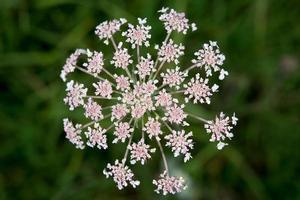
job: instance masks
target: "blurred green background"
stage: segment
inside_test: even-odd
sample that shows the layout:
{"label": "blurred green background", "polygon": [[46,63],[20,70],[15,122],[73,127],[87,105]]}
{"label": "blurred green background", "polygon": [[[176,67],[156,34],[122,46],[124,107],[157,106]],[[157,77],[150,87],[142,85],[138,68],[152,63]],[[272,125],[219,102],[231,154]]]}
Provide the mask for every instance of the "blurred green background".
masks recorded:
{"label": "blurred green background", "polygon": [[[300,0],[244,0],[240,1],[214,0],[181,0],[173,1],[137,0],[126,1],[116,0],[0,0],[0,163],[0,199],[150,199],[300,199],[300,45]],[[134,24],[136,17],[148,17],[149,23],[153,27],[151,44],[160,42],[165,33],[157,12],[162,6],[168,6],[187,13],[189,19],[198,24],[198,31],[185,37],[179,34],[173,35],[177,42],[183,42],[188,48],[182,61],[186,67],[192,58],[192,53],[208,40],[216,40],[227,57],[225,64],[231,75],[223,82],[220,92],[214,96],[212,106],[197,106],[193,108],[211,118],[221,110],[229,113],[236,112],[239,118],[239,125],[234,131],[235,137],[223,151],[217,151],[215,145],[208,142],[209,137],[199,123],[192,123],[190,129],[194,131],[196,147],[193,153],[194,159],[185,164],[179,159],[173,159],[169,151],[168,157],[173,173],[186,176],[189,187],[187,191],[177,196],[162,197],[153,192],[152,179],[158,175],[161,165],[159,153],[145,167],[135,166],[133,170],[142,182],[141,186],[135,190],[130,189],[119,191],[111,179],[106,179],[101,172],[107,163],[119,157],[125,148],[112,147],[107,151],[92,150],[88,148],[80,152],[64,138],[62,118],[73,115],[63,103],[65,86],[58,76],[67,56],[76,48],[86,48],[102,50],[106,56],[112,50],[103,45],[93,33],[95,27],[104,20],[119,17],[124,17]]]}

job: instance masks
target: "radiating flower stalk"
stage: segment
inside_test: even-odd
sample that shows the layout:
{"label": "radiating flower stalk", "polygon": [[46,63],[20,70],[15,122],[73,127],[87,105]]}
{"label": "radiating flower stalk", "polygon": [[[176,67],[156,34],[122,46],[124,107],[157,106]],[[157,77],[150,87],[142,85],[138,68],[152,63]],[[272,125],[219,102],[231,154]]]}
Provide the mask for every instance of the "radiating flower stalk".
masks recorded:
{"label": "radiating flower stalk", "polygon": [[[228,72],[222,67],[225,57],[220,51],[216,42],[208,41],[194,53],[195,57],[191,62],[190,66],[185,67],[181,66],[179,60],[184,54],[185,48],[182,43],[178,44],[170,38],[176,33],[186,34],[197,29],[196,25],[188,20],[184,14],[168,8],[163,8],[159,11],[160,15],[159,20],[163,22],[166,32],[166,38],[158,45],[153,45],[158,55],[152,55],[145,50],[151,47],[151,26],[147,24],[147,19],[138,18],[137,25],[127,23],[128,29],[125,28],[127,20],[122,18],[103,22],[96,27],[95,34],[107,45],[111,45],[113,50],[112,59],[109,61],[104,59],[105,55],[100,51],[94,51],[87,49],[78,49],[67,59],[60,76],[67,86],[66,90],[67,94],[64,100],[71,111],[81,106],[84,110],[84,115],[90,122],[83,124],[75,124],[67,118],[63,120],[66,137],[76,148],[83,149],[87,146],[92,148],[105,149],[109,148],[108,140],[113,137],[112,144],[125,143],[127,147],[124,152],[124,156],[107,165],[103,172],[108,177],[112,177],[120,190],[130,185],[135,188],[139,185],[140,181],[136,180],[129,164],[146,164],[155,152],[160,152],[164,168],[158,179],[153,180],[157,193],[168,194],[175,194],[187,188],[183,177],[172,176],[163,147],[170,148],[175,158],[182,155],[184,163],[192,158],[192,150],[194,146],[192,131],[186,131],[182,128],[189,126],[188,119],[193,118],[203,124],[210,137],[210,142],[217,142],[217,148],[221,149],[227,145],[226,139],[233,138],[232,128],[236,125],[238,120],[234,113],[230,118],[222,112],[212,120],[208,120],[201,116],[185,111],[186,104],[210,104],[212,95],[218,91],[218,85],[210,80],[216,73],[220,81],[228,76]],[[84,84],[71,80],[67,82],[68,75],[76,70],[92,76],[94,81],[88,89]],[[111,123],[110,127],[102,127],[101,123],[103,119],[109,119]],[[117,33],[126,38],[124,43],[113,38]],[[189,74],[193,69],[196,75],[189,79]],[[116,68],[122,69],[124,73],[114,73]],[[110,106],[102,107],[104,101]],[[86,58],[85,62],[81,63],[78,61]],[[156,148],[150,145],[157,144]],[[122,33],[121,28],[125,29]]]}

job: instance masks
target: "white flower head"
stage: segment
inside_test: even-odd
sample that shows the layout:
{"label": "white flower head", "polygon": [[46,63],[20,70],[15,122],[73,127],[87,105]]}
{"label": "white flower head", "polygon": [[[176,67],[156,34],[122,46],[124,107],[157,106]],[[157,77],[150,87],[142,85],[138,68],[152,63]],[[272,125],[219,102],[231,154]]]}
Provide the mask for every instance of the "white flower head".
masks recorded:
{"label": "white flower head", "polygon": [[139,24],[135,26],[131,24],[128,24],[128,30],[122,33],[122,35],[127,37],[126,42],[132,43],[131,44],[131,46],[133,49],[137,47],[135,46],[140,46],[144,45],[147,47],[150,45],[148,40],[152,37],[151,36],[149,32],[151,30],[151,26],[147,25],[146,24],[147,19],[145,17],[144,19],[138,18],[138,22]]}
{"label": "white flower head", "polygon": [[109,44],[109,40],[111,39],[114,34],[120,30],[121,26],[127,22],[127,20],[123,18],[119,18],[121,19],[116,19],[109,21],[105,21],[99,24],[96,28],[95,33],[99,38],[100,39],[105,41],[103,42],[107,45]]}
{"label": "white flower head", "polygon": [[[67,86],[64,101],[71,111],[77,108],[82,111],[85,123],[74,123],[67,118],[63,119],[65,136],[77,149],[83,149],[87,146],[96,149],[107,149],[112,146],[108,145],[112,134],[112,145],[126,146],[121,161],[117,160],[112,164],[108,163],[103,172],[107,178],[111,177],[120,190],[130,185],[134,188],[140,184],[127,164],[137,164],[146,165],[156,152],[160,153],[164,171],[157,180],[153,180],[156,192],[165,195],[178,193],[186,189],[184,178],[170,175],[173,169],[168,167],[168,160],[165,154],[165,149],[169,148],[175,157],[183,156],[183,163],[192,159],[191,152],[194,147],[193,136],[201,133],[194,133],[186,130],[191,118],[205,124],[204,126],[210,137],[210,142],[216,142],[217,149],[221,149],[228,145],[227,140],[233,137],[232,128],[237,125],[238,119],[234,113],[231,117],[225,116],[222,112],[212,120],[204,119],[191,104],[210,104],[212,100],[212,95],[220,89],[211,76],[217,71],[220,81],[230,74],[222,67],[225,57],[220,51],[216,42],[210,41],[204,44],[202,48],[194,53],[196,57],[189,66],[179,63],[184,51],[194,47],[185,48],[181,43],[176,44],[172,38],[175,32],[185,34],[197,30],[196,24],[189,21],[184,13],[167,8],[162,8],[159,12],[159,18],[162,22],[166,31],[166,36],[159,45],[150,44],[152,27],[147,24],[147,18],[137,18],[137,23],[123,26],[127,21],[123,18],[102,22],[96,27],[95,34],[114,51],[104,55],[101,51],[78,49],[69,56],[62,69],[60,76]],[[74,80],[67,80],[69,74],[76,70],[90,77],[80,79],[85,85]],[[120,34],[124,37],[114,37]]]}
{"label": "white flower head", "polygon": [[173,61],[174,61],[175,64],[178,64],[179,62],[179,60],[178,60],[180,56],[184,55],[184,51],[185,47],[180,43],[179,45],[174,43],[172,39],[171,39],[167,42],[163,42],[161,47],[156,46],[156,49],[158,49],[158,59],[161,61],[167,62],[169,63]]}
{"label": "white flower head", "polygon": [[81,136],[81,129],[82,125],[81,124],[77,124],[74,126],[72,122],[67,118],[65,118],[64,120],[63,118],[64,130],[66,134],[66,137],[71,143],[75,145],[76,148],[80,149],[84,149],[85,147],[84,143]]}
{"label": "white flower head", "polygon": [[134,188],[140,184],[140,181],[136,180],[134,180],[134,174],[133,174],[131,169],[127,166],[117,160],[116,160],[114,164],[113,165],[109,163],[107,165],[106,169],[103,170],[103,174],[107,177],[106,178],[112,177],[114,181],[117,185],[118,189],[121,190],[128,186],[130,184]]}
{"label": "white flower head", "polygon": [[84,98],[86,97],[88,88],[85,88],[83,84],[80,84],[71,80],[71,81],[67,83],[67,85],[66,92],[67,90],[67,95],[64,99],[64,102],[69,105],[69,109],[72,110],[77,107],[84,104]]}
{"label": "white flower head", "polygon": [[197,57],[191,61],[198,67],[203,67],[205,71],[207,76],[212,76],[212,73],[215,72],[220,71],[219,79],[221,80],[225,78],[224,77],[228,75],[228,72],[221,68],[222,65],[225,60],[225,56],[221,53],[220,52],[219,48],[216,42],[210,41],[209,44],[207,43],[204,44],[202,49],[201,49],[193,54]]}
{"label": "white flower head", "polygon": [[188,161],[191,157],[190,149],[193,149],[193,142],[191,138],[189,137],[192,137],[192,132],[190,132],[186,134],[184,130],[178,131],[173,130],[171,134],[165,136],[165,138],[167,141],[166,146],[170,146],[172,151],[173,153],[174,151],[174,157],[176,157],[183,153],[184,157],[184,162]]}
{"label": "white flower head", "polygon": [[94,128],[88,127],[87,132],[86,130],[85,134],[88,140],[87,143],[87,145],[93,148],[95,146],[97,146],[98,149],[107,149],[108,147],[107,142],[107,138],[105,134],[106,130],[100,127],[99,123],[95,123],[94,126]]}
{"label": "white flower head", "polygon": [[218,142],[217,147],[220,151],[224,146],[229,145],[225,142],[224,142],[226,138],[230,139],[234,136],[231,130],[233,129],[233,126],[237,125],[237,119],[234,113],[233,116],[231,118],[227,116],[222,112],[221,112],[219,116],[216,116],[215,120],[208,121],[204,126],[207,132],[207,133],[211,134],[211,136],[210,141],[213,142],[217,141]]}
{"label": "white flower head", "polygon": [[167,171],[165,171],[161,174],[160,175],[158,180],[153,180],[153,184],[157,187],[155,191],[156,192],[159,194],[160,193],[162,193],[164,195],[171,194],[175,194],[181,192],[181,191],[186,189],[187,187],[183,178],[184,177],[180,177],[170,176],[168,175]]}

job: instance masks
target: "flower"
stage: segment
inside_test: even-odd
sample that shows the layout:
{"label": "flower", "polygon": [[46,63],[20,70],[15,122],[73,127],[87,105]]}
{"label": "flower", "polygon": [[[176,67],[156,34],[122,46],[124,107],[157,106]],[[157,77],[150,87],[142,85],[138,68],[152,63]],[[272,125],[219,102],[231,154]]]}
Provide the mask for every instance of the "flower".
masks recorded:
{"label": "flower", "polygon": [[143,79],[147,76],[151,74],[151,73],[155,71],[154,66],[154,62],[151,58],[150,54],[147,54],[147,57],[141,57],[141,59],[139,63],[138,63],[136,67],[137,67],[137,71],[136,69],[135,74],[138,74],[141,79]]}
{"label": "flower", "polygon": [[93,85],[95,88],[96,89],[95,94],[105,98],[111,99],[112,96],[111,95],[113,92],[112,87],[109,81],[105,80],[106,81],[101,81],[97,82],[97,84],[94,83]]}
{"label": "flower", "polygon": [[104,64],[103,54],[102,52],[98,52],[96,51],[92,52],[88,50],[87,49],[88,62],[83,64],[83,66],[87,67],[87,71],[91,73],[95,76],[96,76],[102,71]]}
{"label": "flower", "polygon": [[119,43],[118,47],[114,54],[113,58],[110,63],[114,65],[115,67],[125,69],[127,68],[130,63],[131,65],[133,61],[130,59],[131,57],[128,52],[128,49],[124,48],[122,48],[122,43]]}
{"label": "flower", "polygon": [[140,181],[132,179],[134,178],[134,174],[132,172],[128,167],[116,160],[114,164],[115,165],[108,163],[106,169],[103,170],[103,174],[107,177],[106,178],[112,177],[115,183],[117,183],[117,186],[119,190],[122,190],[123,188],[128,186],[128,184],[131,184],[133,188],[134,188],[140,184]]}
{"label": "flower", "polygon": [[185,104],[183,104],[179,106],[176,104],[174,104],[166,108],[166,110],[165,117],[161,118],[164,120],[168,120],[170,123],[174,123],[179,125],[182,124],[183,126],[187,126],[188,124],[185,120],[185,119],[187,116],[187,114],[183,111],[184,105]]}
{"label": "flower", "polygon": [[105,21],[100,24],[96,27],[95,34],[100,38],[98,39],[104,40],[104,42],[107,46],[109,43],[109,39],[111,39],[113,35],[114,34],[120,30],[121,26],[127,22],[127,20],[123,18],[118,19],[120,20],[115,19],[111,21]]}
{"label": "flower", "polygon": [[178,66],[174,69],[167,69],[166,73],[161,73],[161,77],[163,77],[163,83],[164,85],[168,85],[170,87],[176,87],[176,89],[179,89],[181,84],[182,84],[185,79],[186,76],[187,78],[187,72],[183,72],[179,71],[179,67]]}
{"label": "flower", "polygon": [[154,48],[158,49],[158,59],[161,61],[167,62],[169,63],[173,61],[176,63],[174,64],[178,64],[179,62],[178,58],[184,54],[183,50],[185,49],[183,45],[180,43],[179,45],[174,43],[172,39],[171,39],[167,42],[163,42],[163,43],[161,47],[157,46]]}
{"label": "flower", "polygon": [[[186,18],[185,17],[185,13],[179,13],[177,12],[173,9],[165,8],[163,8],[158,12],[162,13],[159,18],[164,24],[166,30],[169,34],[172,31],[176,31],[181,32],[184,34],[186,34],[188,29],[189,29],[190,24],[189,26],[188,21],[190,21]],[[193,26],[193,30],[195,30],[195,23]]]}
{"label": "flower", "polygon": [[168,175],[167,171],[165,171],[161,174],[160,175],[158,180],[153,180],[153,184],[157,187],[155,191],[156,192],[159,194],[160,193],[162,193],[164,195],[170,194],[174,194],[178,193],[187,188],[184,181],[183,177],[179,177],[171,176]]}
{"label": "flower", "polygon": [[[193,114],[198,110],[191,107],[187,109],[188,104],[210,104],[212,100],[212,95],[220,89],[212,75],[217,71],[220,81],[230,74],[222,67],[225,57],[220,51],[216,42],[210,41],[194,53],[195,57],[187,67],[179,63],[180,58],[184,55],[185,48],[183,44],[176,44],[172,38],[174,32],[186,34],[190,31],[198,30],[196,24],[189,21],[184,13],[167,8],[161,8],[159,18],[162,22],[166,31],[166,37],[159,43],[155,45],[150,44],[151,30],[146,18],[137,18],[137,24],[128,23],[128,26],[122,26],[128,21],[122,18],[100,23],[96,28],[95,33],[106,45],[110,44],[114,50],[111,54],[105,55],[100,51],[78,49],[68,57],[62,69],[60,76],[67,85],[64,101],[71,111],[78,107],[83,109],[84,121],[89,120],[85,123],[74,123],[66,117],[63,121],[66,138],[78,148],[82,150],[86,146],[101,149],[109,149],[109,138],[107,134],[113,134],[112,144],[125,143],[126,147],[121,162],[117,160],[112,164],[108,163],[103,172],[106,177],[112,177],[118,188],[122,189],[130,185],[136,187],[141,183],[134,178],[134,174],[126,164],[135,164],[139,162],[143,165],[148,163],[158,148],[163,163],[164,171],[153,183],[156,187],[155,191],[164,195],[179,193],[187,187],[183,178],[169,175],[172,168],[168,167],[168,158],[165,154],[165,149],[170,148],[174,157],[183,156],[184,163],[192,158],[192,150],[194,147],[193,132],[185,130],[191,117],[199,122],[204,123],[204,127],[209,134],[211,143],[217,141],[217,148],[221,149],[228,144],[226,140],[233,137],[232,128],[237,125],[238,118],[234,114],[230,117],[225,116],[222,112],[212,120],[205,119],[201,114]],[[83,78],[85,85],[71,80],[69,74],[78,72],[89,75],[90,79]],[[103,123],[106,118],[111,119]],[[150,47],[155,48],[149,51]]]}
{"label": "flower", "polygon": [[168,93],[167,93],[165,89],[161,89],[163,90],[159,91],[158,95],[154,97],[156,101],[155,106],[169,107],[172,103],[172,96]]}
{"label": "flower", "polygon": [[67,58],[66,63],[64,65],[60,75],[61,79],[65,82],[66,81],[66,77],[67,75],[75,70],[77,62],[78,59],[81,54],[85,53],[85,50],[81,49],[77,49],[76,51],[69,56],[69,58]]}
{"label": "flower", "polygon": [[93,147],[94,147],[96,144],[98,149],[107,149],[107,138],[105,134],[106,130],[101,128],[99,124],[100,123],[95,123],[94,126],[94,128],[88,127],[88,131],[85,132],[85,134],[88,140],[87,143],[88,146]]}
{"label": "flower", "polygon": [[112,112],[111,121],[113,121],[115,119],[119,120],[124,117],[126,116],[129,111],[129,110],[126,106],[125,104],[115,104],[117,105],[113,105],[112,108]]}
{"label": "flower", "polygon": [[191,155],[189,151],[191,149],[193,149],[193,140],[188,138],[192,136],[192,132],[190,132],[186,134],[184,130],[178,131],[173,130],[172,133],[173,134],[166,135],[165,138],[167,141],[166,146],[170,146],[172,148],[172,152],[174,152],[174,157],[176,157],[183,153],[184,157],[184,162],[188,161],[191,157]]}
{"label": "flower", "polygon": [[224,79],[225,75],[228,75],[228,72],[223,69],[219,67],[222,66],[225,59],[225,56],[221,53],[220,52],[219,48],[216,42],[210,41],[209,44],[207,43],[204,44],[202,49],[201,49],[194,53],[197,59],[193,59],[192,62],[193,63],[198,67],[204,67],[204,68],[206,72],[206,76],[212,76],[212,71],[216,72],[221,70],[219,77],[220,81]]}
{"label": "flower", "polygon": [[149,45],[149,41],[147,40],[151,38],[151,36],[149,33],[150,29],[151,31],[151,26],[149,26],[145,25],[147,20],[147,18],[141,19],[142,18],[138,18],[138,22],[140,24],[135,26],[131,24],[128,24],[129,29],[128,27],[127,31],[123,32],[122,35],[122,36],[126,36],[127,38],[126,42],[128,42],[132,44],[132,46],[130,47],[135,48],[137,44],[137,46],[141,46],[144,44],[147,48]]}
{"label": "flower", "polygon": [[102,107],[97,103],[92,100],[92,98],[89,98],[87,103],[84,106],[85,111],[85,115],[86,117],[91,119],[95,121],[97,121],[103,118],[102,111]]}
{"label": "flower", "polygon": [[190,101],[188,100],[194,98],[193,103],[196,104],[197,102],[210,104],[210,97],[212,96],[212,92],[217,92],[218,87],[215,83],[211,89],[207,84],[208,84],[208,79],[204,79],[200,78],[200,74],[196,74],[195,78],[193,78],[186,84],[184,84],[184,88],[186,88],[186,90],[184,92],[185,95],[187,95],[189,96],[185,98],[185,102],[186,102]]}
{"label": "flower", "polygon": [[144,140],[142,138],[138,143],[134,143],[130,145],[128,149],[129,149],[131,153],[130,160],[131,160],[130,162],[131,164],[135,164],[138,161],[140,161],[143,166],[145,162],[145,161],[151,158],[151,155],[148,153],[153,153],[155,152],[155,148],[149,149],[150,147],[150,145],[145,144]]}
{"label": "flower", "polygon": [[114,134],[116,137],[113,141],[112,143],[117,143],[120,139],[122,143],[124,143],[126,139],[130,137],[130,133],[132,133],[134,129],[132,128],[130,128],[130,124],[126,122],[122,122],[118,123],[115,123],[115,127],[116,126]]}
{"label": "flower", "polygon": [[64,120],[63,118],[64,130],[66,134],[66,137],[71,143],[75,145],[76,148],[80,149],[84,149],[85,147],[84,143],[80,134],[81,134],[81,129],[82,125],[81,124],[77,124],[74,126],[72,122],[67,118],[65,118]]}
{"label": "flower", "polygon": [[130,85],[129,78],[124,76],[125,75],[119,75],[121,76],[115,75],[114,75],[116,83],[117,83],[116,89],[118,90],[125,91],[129,89],[130,89]]}
{"label": "flower", "polygon": [[64,102],[69,105],[69,109],[72,110],[80,105],[83,105],[84,103],[84,98],[86,97],[87,91],[88,90],[86,87],[85,89],[83,84],[80,84],[71,80],[71,81],[67,83],[67,87],[66,90],[68,93],[67,92],[67,97],[64,98]]}
{"label": "flower", "polygon": [[161,125],[159,121],[158,122],[157,118],[155,119],[151,117],[149,117],[147,122],[143,128],[144,129],[142,130],[147,132],[150,139],[152,139],[152,137],[156,137],[159,141],[160,140],[158,136],[162,134],[161,128]]}
{"label": "flower", "polygon": [[239,120],[235,117],[235,113],[231,118],[231,119],[222,112],[221,112],[219,116],[220,117],[216,116],[215,120],[208,121],[204,126],[207,132],[207,133],[211,133],[211,136],[210,141],[213,142],[217,141],[218,142],[217,147],[220,150],[225,146],[229,144],[223,142],[226,138],[230,139],[233,137],[233,133],[231,131],[233,127],[233,126],[237,125],[237,120]]}

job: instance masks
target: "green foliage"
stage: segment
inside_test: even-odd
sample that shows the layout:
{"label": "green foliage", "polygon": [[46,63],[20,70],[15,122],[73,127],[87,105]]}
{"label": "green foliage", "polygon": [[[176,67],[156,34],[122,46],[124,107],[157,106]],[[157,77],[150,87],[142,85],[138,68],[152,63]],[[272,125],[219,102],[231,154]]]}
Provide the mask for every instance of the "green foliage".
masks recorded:
{"label": "green foliage", "polygon": [[185,37],[179,34],[175,35],[176,41],[184,42],[189,51],[181,62],[188,64],[192,57],[193,52],[208,40],[216,40],[227,57],[225,63],[230,75],[225,81],[219,93],[213,97],[213,106],[198,106],[187,108],[202,113],[211,119],[220,109],[231,114],[234,110],[240,119],[236,134],[230,145],[220,152],[210,142],[201,124],[193,123],[190,129],[194,131],[196,147],[193,153],[194,159],[186,164],[172,158],[168,151],[171,167],[188,177],[189,189],[175,198],[180,199],[300,199],[300,145],[300,66],[299,62],[300,44],[300,3],[296,0],[250,0],[236,1],[214,0],[178,0],[174,1],[134,0],[129,1],[113,0],[83,1],[73,0],[0,0],[0,133],[0,199],[174,199],[170,197],[161,197],[153,193],[152,178],[157,176],[161,164],[159,156],[155,156],[150,163],[141,169],[138,165],[133,168],[139,178],[143,180],[142,185],[136,190],[118,191],[114,183],[104,178],[102,171],[108,161],[112,161],[124,147],[111,147],[109,151],[77,150],[65,140],[62,128],[62,118],[71,115],[62,101],[65,87],[59,77],[59,73],[67,55],[77,47],[83,48],[100,49],[107,55],[111,50],[102,44],[93,33],[95,26],[108,18],[123,17],[134,23],[135,17],[148,17],[154,31],[152,43],[159,43],[164,33],[162,24],[157,21],[157,10],[165,5],[187,13],[188,17],[199,25],[198,31]]}

